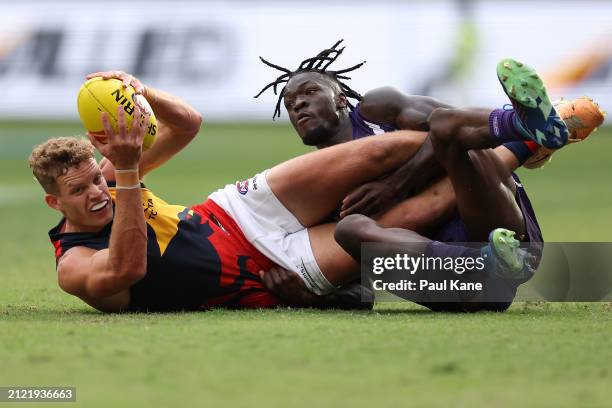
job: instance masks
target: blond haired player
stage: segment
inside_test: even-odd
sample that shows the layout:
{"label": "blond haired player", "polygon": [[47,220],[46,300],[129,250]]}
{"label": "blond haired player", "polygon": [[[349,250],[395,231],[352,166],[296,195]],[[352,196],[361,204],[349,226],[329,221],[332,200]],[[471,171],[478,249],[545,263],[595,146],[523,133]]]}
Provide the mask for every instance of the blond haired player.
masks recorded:
{"label": "blond haired player", "polygon": [[[29,159],[33,172],[43,188],[47,205],[61,213],[64,217],[49,233],[55,249],[59,286],[100,311],[147,311],[188,310],[217,306],[230,307],[271,307],[282,303],[291,304],[291,300],[281,300],[264,287],[259,275],[259,270],[268,270],[277,264],[299,266],[309,270],[316,286],[330,285],[319,271],[314,252],[334,245],[333,228],[310,242],[307,227],[315,226],[350,189],[397,166],[418,149],[424,135],[407,133],[343,147],[342,151],[358,156],[366,171],[361,174],[354,174],[351,160],[339,160],[333,151],[297,158],[228,189],[236,196],[246,196],[260,204],[257,213],[247,214],[252,208],[221,207],[223,200],[232,198],[220,191],[212,195],[217,198],[191,207],[167,204],[140,183],[143,176],[168,160],[190,142],[200,129],[201,117],[192,107],[175,97],[153,88],[144,88],[139,81],[122,71],[91,74],[109,78],[118,78],[144,94],[156,114],[159,126],[157,139],[152,149],[142,152],[141,146],[147,124],[146,120],[126,131],[125,111],[118,109],[118,132],[112,128],[107,114],[101,114],[108,142],[103,145],[91,136],[90,142],[72,138],[51,139],[35,148]],[[328,185],[315,185],[304,169],[313,167],[324,169],[337,180],[336,193],[330,194]],[[309,306],[328,306],[330,300],[321,295],[306,299]],[[241,220],[240,224],[229,214],[235,211],[252,216],[250,221]],[[100,165],[95,161],[93,144],[104,157]],[[354,269],[353,261],[344,253],[344,263]],[[134,113],[136,117],[144,113],[137,107]],[[259,238],[252,235],[259,230]],[[303,205],[315,202],[319,205]]]}
{"label": "blond haired player", "polygon": [[[113,130],[106,115],[102,117],[109,142],[106,146],[91,140],[108,161],[102,170],[93,158],[93,150],[87,143],[69,138],[52,139],[35,149],[29,160],[35,175],[46,191],[45,200],[49,206],[61,212],[65,217],[49,233],[56,249],[58,278],[61,288],[102,311],[199,309],[213,306],[236,307],[267,307],[284,303],[264,288],[258,272],[278,265],[298,271],[311,292],[323,294],[333,291],[337,285],[354,276],[356,264],[333,240],[333,225],[319,225],[331,210],[356,186],[385,174],[401,165],[419,149],[425,135],[420,132],[399,132],[336,146],[293,159],[245,181],[218,191],[202,204],[190,207],[166,204],[140,183],[142,176],[168,159],[196,135],[201,120],[199,114],[183,102],[153,89],[143,89],[160,122],[160,134],[155,146],[143,154],[140,149],[146,122],[126,131],[123,110],[118,110],[119,132]],[[122,73],[112,73],[107,76],[126,76]]]}

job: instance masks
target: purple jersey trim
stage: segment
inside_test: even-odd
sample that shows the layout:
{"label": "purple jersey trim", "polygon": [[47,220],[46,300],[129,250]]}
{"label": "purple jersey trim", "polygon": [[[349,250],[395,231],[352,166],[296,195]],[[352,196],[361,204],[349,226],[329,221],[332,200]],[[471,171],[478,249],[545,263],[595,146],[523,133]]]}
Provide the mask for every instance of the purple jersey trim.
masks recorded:
{"label": "purple jersey trim", "polygon": [[352,136],[353,140],[369,136],[376,135],[391,131],[398,130],[398,128],[389,123],[378,122],[370,120],[366,120],[360,113],[360,104],[357,104],[357,106],[349,111],[349,115],[352,125]]}
{"label": "purple jersey trim", "polygon": [[[515,199],[524,217],[526,235],[524,240],[533,243],[542,243],[543,239],[541,230],[531,203],[524,188],[523,187],[518,176],[514,173],[511,174],[517,186]],[[435,241],[446,242],[472,242],[464,222],[460,216],[458,214],[435,231],[427,236]]]}
{"label": "purple jersey trim", "polygon": [[[529,199],[516,174],[511,173],[517,185],[516,200],[525,218],[525,224],[526,240],[532,242],[543,242],[541,231],[539,226],[533,209]],[[350,110],[349,115],[353,128],[353,140],[384,133],[390,131],[398,130],[398,128],[389,123],[384,123],[366,120],[360,113],[360,106],[358,103],[355,108]],[[466,226],[460,216],[456,215],[445,224],[427,236],[431,239],[443,242],[471,242]],[[522,152],[517,152],[524,148],[528,148],[525,142],[515,142],[515,143],[505,145],[518,156]]]}

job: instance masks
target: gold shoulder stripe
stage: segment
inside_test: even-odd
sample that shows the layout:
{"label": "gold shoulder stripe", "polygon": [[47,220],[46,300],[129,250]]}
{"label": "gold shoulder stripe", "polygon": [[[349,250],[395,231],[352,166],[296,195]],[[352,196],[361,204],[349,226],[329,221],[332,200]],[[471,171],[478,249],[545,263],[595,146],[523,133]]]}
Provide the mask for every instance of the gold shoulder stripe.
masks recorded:
{"label": "gold shoulder stripe", "polygon": [[[141,191],[143,210],[145,219],[148,224],[154,230],[161,255],[165,252],[170,242],[174,237],[178,231],[179,220],[178,215],[185,210],[186,206],[172,205],[167,203],[144,187]],[[114,201],[117,191],[113,188],[108,188]]]}

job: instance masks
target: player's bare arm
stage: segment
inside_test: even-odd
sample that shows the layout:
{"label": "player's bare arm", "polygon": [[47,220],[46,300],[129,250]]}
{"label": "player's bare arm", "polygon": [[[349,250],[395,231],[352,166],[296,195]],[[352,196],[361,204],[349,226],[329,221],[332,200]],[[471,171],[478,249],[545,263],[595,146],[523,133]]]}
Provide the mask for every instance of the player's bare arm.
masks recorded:
{"label": "player's bare arm", "polygon": [[[358,213],[373,215],[384,211],[417,192],[421,191],[443,174],[442,166],[436,161],[430,139],[426,138],[419,153],[408,162],[384,179],[371,182],[360,187],[346,197],[343,202],[341,216]],[[408,95],[392,87],[380,87],[366,93],[360,103],[360,109],[363,116],[376,122],[391,123],[401,129],[414,129],[429,131],[429,120],[432,113],[437,109],[451,109],[452,107],[431,97],[415,95]],[[505,146],[499,146],[494,151],[511,172],[520,166],[516,157]],[[452,194],[452,189],[446,188],[445,192]],[[454,205],[454,200],[447,199],[450,205]]]}
{"label": "player's bare arm", "polygon": [[143,94],[151,106],[158,120],[158,136],[153,146],[143,153],[140,169],[143,176],[149,172],[165,163],[189,144],[199,132],[202,122],[202,116],[197,110],[179,98],[175,96],[154,88],[145,87]]}
{"label": "player's bare arm", "polygon": [[[105,79],[115,78],[121,80],[124,87],[130,86],[134,87],[135,91],[143,95],[155,113],[158,125],[156,139],[152,147],[142,153],[140,164],[140,176],[144,177],[149,172],[162,165],[188,145],[199,132],[202,121],[202,116],[198,111],[180,98],[157,89],[143,85],[139,79],[128,73],[121,71],[105,71],[90,74],[85,78],[89,79],[99,76]],[[106,159],[100,164],[104,175],[107,180],[114,180],[114,173],[111,165]]]}
{"label": "player's bare arm", "polygon": [[436,108],[448,108],[451,106],[431,97],[406,94],[393,87],[380,87],[369,91],[363,95],[360,105],[361,113],[367,118],[378,122],[393,123],[397,128],[402,129],[429,131],[428,117]]}
{"label": "player's bare arm", "polygon": [[[469,111],[475,124],[469,128],[462,128],[461,133],[469,132],[474,135],[488,133],[490,109],[475,109],[463,110],[454,108],[428,97],[406,95],[395,89],[386,87],[373,90],[364,95],[361,105],[361,113],[370,120],[379,121],[387,121],[398,126],[415,126],[421,129],[431,130],[429,124],[422,124],[431,120],[431,116],[435,110],[444,115],[446,119],[454,120],[465,115]],[[420,191],[444,172],[435,158],[431,142],[428,137],[424,143],[420,152],[401,168],[385,179],[372,182],[360,187],[345,199],[342,216],[354,213],[375,214],[404,199],[415,192]],[[573,136],[572,142],[584,139],[603,121],[603,115],[597,105],[587,98],[579,98],[570,103],[554,103],[563,119],[568,119],[578,112],[591,125],[576,129],[575,121],[569,120],[570,129],[574,135],[583,132],[581,136]],[[521,159],[516,146],[508,145],[496,146],[493,151],[508,173],[515,171],[524,161],[527,168],[537,168],[548,161],[554,150],[539,147],[535,154],[531,153]],[[454,205],[455,197],[446,197],[449,204]]]}
{"label": "player's bare arm", "polygon": [[[146,272],[146,257],[147,231],[142,209],[138,168],[141,156],[141,147],[149,119],[147,115],[144,121],[134,121],[131,131],[126,131],[125,113],[122,107],[118,108],[118,132],[114,131],[109,121],[108,113],[100,113],[109,144],[99,143],[94,137],[90,137],[91,142],[109,161],[114,167],[117,193],[114,220],[110,237],[109,248],[97,251],[93,249],[82,247],[76,247],[67,251],[58,263],[58,278],[60,287],[67,292],[79,297],[92,306],[103,311],[119,311],[128,307],[129,301],[129,287],[144,277]],[[140,107],[135,107],[136,118],[142,114]],[[93,166],[92,172],[96,172],[97,166]]]}

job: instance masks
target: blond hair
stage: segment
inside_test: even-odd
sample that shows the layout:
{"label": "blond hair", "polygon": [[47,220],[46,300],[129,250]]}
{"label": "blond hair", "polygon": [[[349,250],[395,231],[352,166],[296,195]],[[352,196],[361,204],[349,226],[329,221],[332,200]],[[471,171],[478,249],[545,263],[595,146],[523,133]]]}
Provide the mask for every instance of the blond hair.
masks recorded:
{"label": "blond hair", "polygon": [[64,174],[72,167],[76,167],[83,162],[89,160],[94,157],[94,146],[87,140],[74,137],[59,137],[50,139],[34,148],[28,160],[28,164],[32,170],[35,177],[47,193],[57,193],[59,190],[56,178]]}

